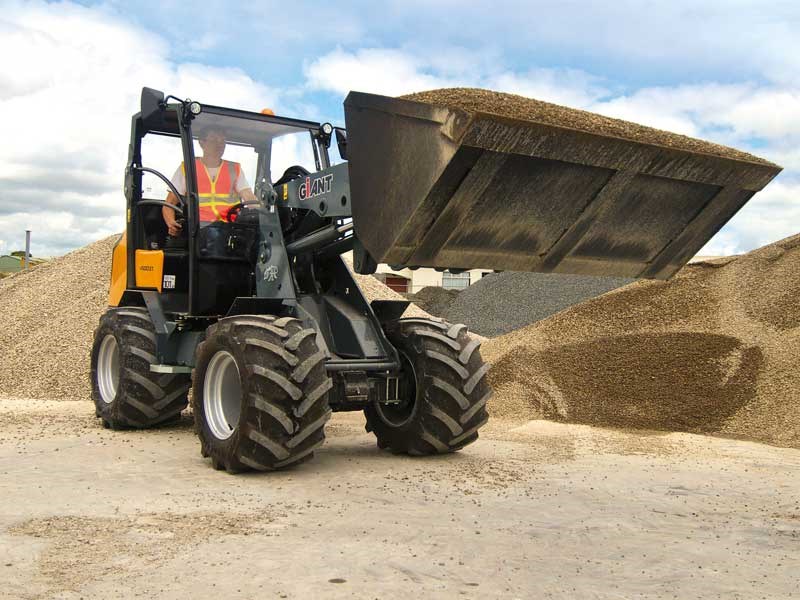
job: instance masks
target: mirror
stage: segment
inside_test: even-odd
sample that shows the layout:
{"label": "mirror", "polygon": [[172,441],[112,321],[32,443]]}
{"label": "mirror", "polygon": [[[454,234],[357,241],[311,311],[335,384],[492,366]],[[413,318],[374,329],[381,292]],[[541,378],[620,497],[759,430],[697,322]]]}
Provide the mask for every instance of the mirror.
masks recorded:
{"label": "mirror", "polygon": [[147,120],[155,115],[162,110],[162,104],[164,100],[164,93],[160,91],[151,88],[143,87],[141,95],[141,117],[143,120]]}
{"label": "mirror", "polygon": [[337,144],[340,156],[343,160],[347,160],[347,139],[346,130],[340,128],[336,128],[335,131]]}

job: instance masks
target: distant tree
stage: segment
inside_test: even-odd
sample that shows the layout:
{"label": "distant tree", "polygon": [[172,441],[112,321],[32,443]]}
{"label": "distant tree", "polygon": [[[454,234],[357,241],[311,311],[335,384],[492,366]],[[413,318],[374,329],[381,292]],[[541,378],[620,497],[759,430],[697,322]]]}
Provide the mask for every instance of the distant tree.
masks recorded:
{"label": "distant tree", "polygon": [[[20,250],[18,251],[14,251],[9,254],[12,256],[23,258],[25,257],[25,252],[24,250]],[[32,253],[30,257],[33,257]]]}

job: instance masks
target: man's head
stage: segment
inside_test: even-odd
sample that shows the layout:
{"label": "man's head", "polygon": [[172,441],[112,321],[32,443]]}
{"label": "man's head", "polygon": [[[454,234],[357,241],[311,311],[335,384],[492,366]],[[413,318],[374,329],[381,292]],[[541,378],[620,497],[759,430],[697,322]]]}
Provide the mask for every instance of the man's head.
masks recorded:
{"label": "man's head", "polygon": [[211,127],[203,132],[199,138],[199,144],[203,152],[204,158],[210,159],[215,162],[220,160],[224,152],[226,144],[225,139],[225,132],[220,128]]}

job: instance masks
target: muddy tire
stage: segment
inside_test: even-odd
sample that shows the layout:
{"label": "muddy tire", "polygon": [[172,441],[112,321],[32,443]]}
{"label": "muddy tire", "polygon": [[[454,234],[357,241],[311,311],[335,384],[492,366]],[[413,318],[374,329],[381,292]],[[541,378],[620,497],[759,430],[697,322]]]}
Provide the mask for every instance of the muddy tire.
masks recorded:
{"label": "muddy tire", "polygon": [[309,459],[324,440],[324,426],[331,414],[327,398],[332,383],[325,370],[325,357],[316,344],[316,330],[304,328],[300,321],[289,317],[279,318],[263,315],[245,315],[222,319],[208,329],[205,340],[198,346],[192,400],[196,431],[200,439],[202,456],[210,458],[214,468],[234,473],[247,470],[267,471],[292,466]]}
{"label": "muddy tire", "polygon": [[105,427],[113,429],[144,428],[166,423],[176,419],[187,405],[187,395],[190,385],[190,376],[186,374],[166,374],[150,372],[150,365],[157,363],[154,327],[147,311],[138,307],[111,308],[103,314],[98,327],[95,331],[91,359],[91,374],[92,394],[97,416],[101,418]]}
{"label": "muddy tire", "polygon": [[478,431],[487,421],[486,403],[491,396],[491,391],[485,377],[488,367],[479,355],[479,341],[468,336],[466,326],[425,319],[412,318],[395,321],[386,326],[386,335],[399,352],[403,369],[399,387],[400,403],[396,405],[374,404],[366,408],[367,430],[376,434],[378,446],[400,454],[425,455],[453,452],[478,439]]}

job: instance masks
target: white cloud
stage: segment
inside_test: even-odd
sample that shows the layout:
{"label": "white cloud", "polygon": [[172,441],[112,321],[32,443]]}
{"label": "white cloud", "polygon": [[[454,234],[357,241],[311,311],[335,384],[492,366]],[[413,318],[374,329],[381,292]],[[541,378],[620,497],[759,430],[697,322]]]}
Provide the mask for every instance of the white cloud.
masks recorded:
{"label": "white cloud", "polygon": [[[434,53],[417,54],[399,49],[374,48],[348,52],[339,48],[305,65],[304,71],[309,89],[328,91],[343,95],[352,90],[363,91],[392,96],[445,87],[479,87],[534,97],[548,101],[585,107],[609,94],[601,79],[576,69],[537,68],[522,72],[486,70],[490,67],[472,52],[458,48],[451,48]],[[479,62],[481,69],[474,68]]]}
{"label": "white cloud", "polygon": [[[124,227],[124,216],[120,214],[111,217],[104,215],[97,217],[89,215],[76,215],[70,210],[47,209],[39,213],[14,213],[0,218],[4,234],[0,240],[0,253],[6,253],[17,250],[24,250],[26,229],[31,230],[31,253],[35,256],[55,256],[106,236],[121,232]],[[115,199],[109,195],[105,198],[110,202]]]}
{"label": "white cloud", "polygon": [[764,153],[765,157],[780,165],[785,169],[787,173],[800,174],[800,146],[789,144],[784,144],[780,143],[770,148]]}
{"label": "white cloud", "polygon": [[[120,227],[124,203],[121,187],[132,113],[136,112],[143,84],[211,103],[254,109],[271,106],[279,113],[315,118],[320,91],[343,95],[352,89],[395,95],[446,86],[474,86],[538,97],[748,149],[784,165],[788,172],[756,197],[710,244],[742,251],[792,233],[800,219],[796,209],[800,168],[800,39],[790,25],[799,13],[791,2],[765,10],[759,3],[663,3],[645,10],[633,0],[565,8],[559,3],[500,1],[491,13],[478,4],[447,2],[424,5],[414,0],[378,8],[365,2],[357,8],[327,6],[318,21],[328,25],[313,42],[328,45],[303,67],[304,86],[290,80],[282,91],[263,85],[241,69],[174,62],[173,55],[198,57],[236,41],[245,53],[275,60],[283,54],[298,57],[309,42],[309,29],[274,10],[264,24],[255,17],[270,11],[257,2],[228,10],[219,2],[203,13],[215,16],[193,36],[185,35],[175,49],[159,35],[122,21],[120,14],[126,4],[112,2],[104,8],[89,8],[69,2],[6,2],[0,28],[0,53],[13,59],[0,64],[0,130],[5,138],[0,150],[0,251],[9,251],[31,226],[41,254],[54,254],[87,242]],[[696,83],[623,90],[618,86],[629,80],[628,65],[650,82],[690,79]],[[383,33],[403,31],[403,39],[392,48],[381,47]],[[164,13],[177,18],[184,9],[166,2]],[[231,33],[231,15],[243,26],[238,38]],[[384,17],[366,26],[370,11],[380,11]],[[280,40],[266,53],[263,39]],[[605,77],[562,65],[581,65]],[[345,46],[329,51],[337,35]],[[527,63],[512,69],[510,58]],[[309,7],[302,2],[295,12],[306,13]],[[483,32],[480,41],[473,36],[476,26]],[[509,14],[513,15],[513,35],[509,35]],[[712,81],[717,72],[724,84]]]}
{"label": "white cloud", "polygon": [[669,2],[563,0],[494,0],[490,3],[447,0],[409,0],[329,2],[294,0],[289,4],[275,0],[204,0],[203,10],[187,10],[185,3],[160,0],[105,0],[121,12],[144,16],[175,44],[176,55],[193,55],[210,43],[215,50],[238,52],[250,72],[297,74],[305,57],[321,56],[337,44],[350,51],[385,46],[413,49],[415,53],[452,65],[465,54],[449,55],[450,47],[470,48],[471,59],[459,67],[463,73],[490,71],[494,65],[516,65],[514,71],[525,71],[530,65],[578,67],[610,78],[647,85],[706,80],[767,80],[788,85],[800,79],[800,38],[798,34],[799,3],[786,0],[757,1],[753,0],[673,0]]}
{"label": "white cloud", "polygon": [[767,140],[774,151],[791,152],[797,145],[787,146],[786,141],[800,140],[800,87],[760,85],[750,82],[721,84],[714,82],[642,88],[629,93],[614,93],[612,83],[579,69],[555,68],[536,68],[521,72],[510,70],[471,72],[464,66],[473,58],[470,52],[452,48],[447,55],[455,66],[449,70],[438,55],[420,55],[407,50],[375,48],[348,52],[339,48],[307,64],[304,70],[308,88],[344,95],[351,89],[389,95],[397,95],[441,87],[482,87],[581,108],[687,135],[704,137],[722,143],[745,145],[755,138]]}
{"label": "white cloud", "polygon": [[777,144],[784,140],[800,141],[800,87],[780,87],[773,85],[759,86],[752,83],[722,84],[710,83],[664,87],[643,88],[631,94],[618,97],[594,104],[590,109],[609,116],[626,119],[688,135],[702,136],[715,135],[724,143],[740,144],[754,138],[768,140]]}
{"label": "white cloud", "polygon": [[467,68],[474,57],[468,50],[452,49],[446,53],[451,69],[439,54],[424,55],[401,49],[370,48],[349,52],[339,48],[307,64],[304,71],[308,88],[344,95],[352,89],[393,96],[440,87],[482,87],[581,108],[692,136],[710,136],[722,143],[742,143],[751,138],[764,138],[774,142],[788,138],[800,138],[800,88],[780,87],[772,84],[761,86],[750,82],[722,84],[714,82],[673,86],[647,87],[625,94],[615,94],[610,82],[579,69],[557,68],[535,68],[520,72],[506,69],[476,72]]}
{"label": "white cloud", "polygon": [[[643,2],[639,0],[619,0],[612,2],[525,0],[495,0],[491,3],[408,0],[395,0],[393,19],[375,26],[390,30],[395,23],[411,28],[416,42],[424,45],[428,39],[449,39],[475,47],[503,47],[507,53],[523,56],[538,64],[594,65],[591,70],[625,79],[633,78],[646,81],[678,81],[707,79],[714,74],[723,74],[724,80],[764,78],[777,83],[791,84],[800,78],[800,37],[797,33],[800,10],[797,3],[788,1],[708,0],[701,2],[690,0],[675,0],[668,2]],[[414,20],[414,13],[425,16]]]}
{"label": "white cloud", "polygon": [[457,81],[424,72],[427,65],[418,59],[402,51],[389,49],[363,49],[353,53],[337,49],[310,63],[303,69],[310,89],[331,91],[344,95],[351,90],[364,91],[391,96],[395,96],[428,89],[456,85]]}
{"label": "white cloud", "polygon": [[700,253],[706,255],[717,255],[741,253],[798,233],[800,229],[800,181],[774,181],[747,203],[719,234],[712,239]]}
{"label": "white cloud", "polygon": [[[309,87],[343,95],[352,89],[394,95],[427,89],[456,86],[483,87],[588,109],[599,113],[733,146],[784,164],[788,169],[800,171],[800,154],[797,143],[800,139],[800,88],[770,84],[712,82],[643,88],[627,94],[615,95],[609,82],[580,70],[539,68],[521,72],[510,71],[471,73],[464,69],[465,60],[455,60],[456,68],[451,72],[437,59],[397,49],[364,49],[352,53],[338,49],[309,64],[305,71]],[[797,232],[800,222],[800,185],[788,183],[774,182],[761,192],[703,249],[704,253],[720,254],[746,251]]]}
{"label": "white cloud", "polygon": [[578,108],[584,108],[609,95],[609,91],[602,80],[583,71],[572,69],[557,69],[539,68],[530,70],[524,73],[507,72],[490,76],[481,82],[481,87],[511,93]]}
{"label": "white cloud", "polygon": [[270,106],[280,109],[280,99],[276,92],[253,80],[240,69],[212,67],[199,64],[174,64],[169,60],[170,48],[164,40],[142,29],[124,23],[100,9],[91,9],[67,2],[52,4],[39,2],[14,5],[14,10],[6,10],[0,31],[0,53],[9,58],[0,67],[0,126],[5,142],[0,148],[0,240],[8,247],[31,227],[37,254],[57,254],[122,228],[124,208],[122,183],[130,131],[131,115],[137,112],[142,85],[175,92],[212,104],[232,105],[255,110]]}
{"label": "white cloud", "polygon": [[720,122],[730,124],[739,137],[759,137],[769,139],[789,138],[800,143],[800,89],[795,81],[794,87],[758,89],[735,103],[721,109],[716,119]]}

